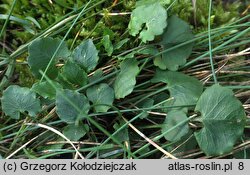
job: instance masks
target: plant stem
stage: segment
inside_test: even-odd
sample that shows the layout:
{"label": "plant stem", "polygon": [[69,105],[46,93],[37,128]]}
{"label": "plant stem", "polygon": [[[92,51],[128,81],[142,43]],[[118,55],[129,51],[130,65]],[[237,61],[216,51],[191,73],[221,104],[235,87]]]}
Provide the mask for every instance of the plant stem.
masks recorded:
{"label": "plant stem", "polygon": [[1,38],[1,37],[9,21],[11,15],[14,9],[15,5],[17,1],[18,0],[14,0],[11,6],[10,12],[7,18],[6,19],[4,24],[1,30],[0,35],[0,40]]}

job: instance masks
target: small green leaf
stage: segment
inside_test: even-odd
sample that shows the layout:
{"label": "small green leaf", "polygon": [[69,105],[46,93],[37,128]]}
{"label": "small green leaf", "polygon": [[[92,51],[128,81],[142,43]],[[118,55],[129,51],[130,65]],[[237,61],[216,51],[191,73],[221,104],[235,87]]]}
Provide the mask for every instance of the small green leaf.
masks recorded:
{"label": "small green leaf", "polygon": [[56,81],[60,83],[63,87],[65,89],[75,89],[76,88],[75,85],[69,82],[62,73],[59,73],[57,79],[56,77]]}
{"label": "small green leaf", "polygon": [[117,42],[117,43],[114,44],[114,50],[118,50],[119,49],[122,47],[123,47],[123,45],[127,43],[129,40],[130,39],[126,38],[122,40]]}
{"label": "small green leaf", "polygon": [[[138,107],[141,108],[149,108],[153,106],[154,102],[154,100],[149,98],[148,98],[144,100],[138,104]],[[143,110],[142,112],[144,113],[140,116],[140,120],[141,119],[147,118],[149,114],[148,115],[148,111]]]}
{"label": "small green leaf", "polygon": [[[162,126],[161,132],[163,133],[174,127],[180,123],[188,119],[187,118],[186,114],[183,111],[179,110],[180,111],[173,110],[169,112],[168,112],[164,122]],[[179,140],[189,132],[189,128],[188,123],[184,123],[184,124],[174,129],[170,132],[169,132],[164,135],[165,139],[169,141],[174,142]]]}
{"label": "small green leaf", "polygon": [[202,93],[203,89],[203,86],[201,82],[195,78],[184,74],[179,72],[167,71],[163,71],[159,69],[158,68],[154,77],[151,81],[155,83],[160,82],[166,83],[168,88],[168,90],[170,93],[170,97],[173,97],[174,99],[173,105],[176,106],[195,105],[198,100],[198,99]]}
{"label": "small green leaf", "polygon": [[[145,43],[148,41],[150,41],[154,40],[155,36],[162,34],[164,29],[167,25],[167,13],[163,6],[158,2],[154,3],[151,3],[139,6],[134,10],[132,11],[131,18],[128,28],[129,28],[129,31],[132,36],[135,36],[140,32],[139,38]],[[145,23],[145,29],[142,29],[142,28]]]}
{"label": "small green leaf", "polygon": [[216,84],[204,90],[205,91],[201,96],[196,106],[195,111],[199,111],[201,114],[201,120],[203,127],[199,132],[195,132],[195,136],[198,143],[200,147],[204,152],[207,156],[217,155],[221,155],[228,152],[232,151],[233,147],[237,140],[241,137],[243,133],[246,120],[246,115],[243,107],[240,101],[236,98],[231,90]]}
{"label": "small green leaf", "polygon": [[[31,90],[32,90],[38,94],[45,98],[54,99],[56,95],[56,90],[58,89],[62,89],[63,87],[58,83],[54,81],[50,81],[53,83],[53,87],[50,82],[45,81],[43,82],[38,82],[34,84],[33,85]],[[56,89],[54,88],[55,86],[56,88]]]}
{"label": "small green leaf", "polygon": [[[168,49],[177,45],[193,39],[194,37],[188,24],[184,21],[175,16],[173,16],[168,19],[168,26],[164,32],[162,41],[163,47],[164,50]],[[186,63],[186,59],[190,56],[194,43],[190,43],[170,51],[162,53],[162,58],[156,58],[159,59],[155,61],[155,65],[162,69],[163,67],[165,70],[165,67],[170,70],[174,71],[178,70],[178,68]]]}
{"label": "small green leaf", "polygon": [[66,137],[72,141],[77,141],[86,134],[89,130],[89,126],[85,124],[82,124],[81,121],[78,125],[72,124],[70,124],[65,127],[64,126],[63,133]]}
{"label": "small green leaf", "polygon": [[77,63],[88,72],[94,70],[98,63],[99,58],[98,56],[98,52],[96,48],[91,39],[89,39],[84,41],[76,48],[75,48],[72,54],[73,60]]}
{"label": "small green leaf", "polygon": [[[29,54],[28,59],[28,64],[31,68],[32,73],[33,73],[36,78],[40,78],[41,76],[40,72],[38,71],[45,71],[45,70],[49,63],[54,53],[59,45],[61,41],[60,39],[54,39],[49,37],[47,38],[43,38],[35,40],[29,47],[28,50]],[[70,53],[67,47],[66,43],[63,43],[60,48],[56,55],[56,56],[49,68],[46,74],[49,78],[53,79],[57,77],[58,71],[57,67],[56,69],[56,64],[60,57],[61,58],[67,58],[70,54]]]}
{"label": "small green leaf", "polygon": [[111,56],[113,52],[114,49],[111,41],[109,35],[105,35],[102,39],[101,41],[104,47],[106,52],[108,53],[108,56]]}
{"label": "small green leaf", "polygon": [[193,133],[189,128],[189,132],[179,140],[176,142],[172,142],[172,144],[169,144],[171,145],[167,147],[167,151],[170,152],[172,153],[170,154],[176,155],[176,156],[180,154],[181,153],[196,149],[198,145]]}
{"label": "small green leaf", "polygon": [[[128,141],[129,141],[128,127],[126,127],[122,129],[116,134],[114,136],[117,140],[121,142]],[[116,123],[113,125],[113,127],[116,131],[117,130],[125,124],[125,123],[124,121],[120,121]]]}
{"label": "small green leaf", "polygon": [[155,66],[159,67],[160,69],[165,70],[167,69],[167,66],[164,64],[161,56],[157,56],[159,57],[155,57],[153,61]]}
{"label": "small green leaf", "polygon": [[3,95],[1,101],[2,105],[2,109],[4,113],[14,119],[19,119],[20,117],[20,113],[23,113],[27,111],[29,115],[33,117],[41,110],[40,101],[40,100],[36,98],[36,94],[33,92],[28,88],[24,87],[20,87],[16,85],[12,85],[7,88],[7,89],[3,91]]}
{"label": "small green leaf", "polygon": [[61,120],[62,120],[68,123],[73,123],[80,119],[85,118],[90,108],[89,102],[87,98],[84,95],[74,91],[70,90],[64,90],[60,91],[57,91],[56,98],[56,112]]}
{"label": "small green leaf", "polygon": [[114,84],[115,96],[118,99],[123,98],[128,95],[132,92],[136,83],[136,77],[139,72],[139,69],[137,60],[135,58],[131,58],[123,61],[120,66],[121,70],[116,79]]}
{"label": "small green leaf", "polygon": [[[154,99],[155,103],[156,104],[160,103],[161,104],[156,106],[161,107],[160,109],[156,109],[153,111],[158,112],[162,112],[167,113],[174,108],[170,108],[173,106],[173,100],[174,99],[170,98],[169,93],[168,95],[166,91],[164,91],[162,92],[157,94],[152,97]],[[176,109],[175,107],[174,109]]]}
{"label": "small green leaf", "polygon": [[166,69],[166,65],[162,64],[162,57],[159,53],[158,49],[155,47],[151,47],[153,46],[149,47],[148,47],[144,49],[141,51],[140,50],[140,54],[151,55],[151,56],[155,56],[154,59],[154,65],[160,68],[161,69],[165,70]]}
{"label": "small green leaf", "polygon": [[87,73],[79,66],[75,63],[69,60],[68,60],[64,66],[62,72],[61,76],[69,82],[73,84],[82,86],[86,85],[88,80]]}
{"label": "small green leaf", "polygon": [[104,27],[100,30],[103,30],[103,36],[104,36],[108,35],[111,41],[112,40],[113,40],[116,34],[114,31],[113,31],[108,27],[102,26]]}
{"label": "small green leaf", "polygon": [[[95,85],[87,89],[86,93],[89,100],[93,103],[95,111],[98,112],[107,112],[109,108],[111,107],[106,105],[112,105],[114,100],[114,90],[106,84],[104,83],[102,83],[98,85]],[[105,105],[102,105],[103,104]]]}

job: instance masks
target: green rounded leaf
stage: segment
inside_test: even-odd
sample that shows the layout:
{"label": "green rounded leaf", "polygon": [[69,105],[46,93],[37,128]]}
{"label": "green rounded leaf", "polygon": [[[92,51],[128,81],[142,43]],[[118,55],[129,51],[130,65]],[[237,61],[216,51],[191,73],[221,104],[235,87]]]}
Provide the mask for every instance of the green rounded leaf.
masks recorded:
{"label": "green rounded leaf", "polygon": [[[35,40],[29,47],[28,50],[29,54],[28,59],[28,64],[30,67],[32,72],[36,78],[40,78],[41,76],[40,72],[38,71],[45,71],[45,70],[49,63],[52,57],[55,52],[61,41],[60,39],[54,39],[49,37],[47,38],[43,38]],[[63,43],[57,53],[56,56],[52,62],[52,63],[48,69],[46,75],[52,79],[56,78],[58,73],[58,69],[56,68],[56,64],[59,58],[67,58],[70,54],[70,53],[67,47],[66,43]]]}
{"label": "green rounded leaf", "polygon": [[[132,36],[135,36],[140,32],[139,38],[145,43],[148,41],[150,41],[154,40],[155,36],[159,35],[163,33],[164,29],[167,25],[167,13],[163,6],[158,2],[154,3],[151,3],[139,6],[134,10],[132,11],[131,18],[128,28],[129,28],[129,31]],[[142,30],[142,28],[145,23],[145,29]]]}
{"label": "green rounded leaf", "polygon": [[[163,133],[169,130],[177,125],[182,122],[188,119],[187,118],[186,114],[183,111],[179,110],[181,111],[171,110],[173,111],[168,112],[164,122],[162,126],[161,132]],[[189,132],[189,128],[188,123],[184,123],[183,125],[179,126],[171,131],[166,133],[164,136],[166,140],[173,142],[177,141],[179,140]]]}
{"label": "green rounded leaf", "polygon": [[[50,81],[52,82],[50,83],[46,81],[42,82],[38,82],[34,84],[33,85],[31,90],[35,91],[36,93],[40,95],[44,98],[54,99],[56,95],[56,90],[58,89],[62,89],[63,87],[58,83],[54,81]],[[53,86],[50,84],[53,83]],[[55,86],[56,88],[56,89],[54,88]]]}
{"label": "green rounded leaf", "polygon": [[99,58],[98,56],[98,52],[96,48],[91,39],[90,39],[83,41],[79,46],[75,48],[72,54],[72,56],[73,60],[77,63],[88,72],[94,70],[98,63]]}
{"label": "green rounded leaf", "polygon": [[159,69],[158,68],[154,77],[151,81],[155,83],[159,82],[163,82],[167,84],[168,90],[170,93],[170,97],[173,97],[174,99],[173,105],[175,106],[192,105],[196,104],[203,90],[203,86],[201,82],[195,78],[184,74],[179,72],[168,71],[164,71]]}
{"label": "green rounded leaf", "polygon": [[132,92],[136,83],[136,77],[139,72],[139,69],[137,60],[134,58],[129,58],[131,59],[126,59],[121,63],[120,68],[121,70],[116,79],[114,84],[115,96],[118,99],[123,98],[128,95]]}
{"label": "green rounded leaf", "polygon": [[87,73],[79,66],[75,63],[69,60],[68,60],[64,66],[62,71],[61,76],[70,83],[77,85],[83,86],[87,84],[88,78]]}
{"label": "green rounded leaf", "polygon": [[19,119],[20,117],[20,113],[28,112],[28,116],[29,115],[33,117],[41,110],[40,101],[40,100],[36,98],[36,94],[33,92],[28,88],[24,87],[20,87],[16,85],[12,85],[7,88],[7,89],[3,91],[3,95],[1,101],[2,105],[2,109],[4,113],[14,119]]}
{"label": "green rounded leaf", "polygon": [[87,89],[86,93],[89,100],[93,103],[94,107],[94,110],[97,112],[107,112],[109,108],[111,107],[106,105],[112,105],[114,100],[114,91],[110,86],[109,88],[108,84],[102,83],[103,84],[96,85],[91,87]]}
{"label": "green rounded leaf", "polygon": [[221,155],[228,152],[232,151],[233,147],[237,140],[241,137],[243,133],[246,120],[246,115],[243,107],[240,101],[236,98],[231,90],[217,84],[208,88],[201,96],[196,106],[195,110],[201,112],[201,120],[203,127],[199,132],[195,132],[195,136],[198,143],[200,147],[206,155]]}
{"label": "green rounded leaf", "polygon": [[[175,16],[171,16],[168,20],[168,25],[163,35],[162,44],[163,44],[163,48],[164,50],[168,49],[177,45],[193,39],[194,37],[189,26],[186,22]],[[183,65],[186,63],[186,59],[190,56],[194,44],[193,43],[189,43],[189,44],[184,45],[173,50],[165,52],[162,54],[162,58],[154,58],[158,60],[154,60],[155,65],[162,69],[167,69],[173,71],[174,71],[178,70],[179,66]]]}
{"label": "green rounded leaf", "polygon": [[56,98],[56,112],[61,120],[62,120],[68,123],[73,123],[77,121],[78,119],[85,118],[90,108],[89,102],[87,98],[84,95],[74,91],[70,90],[63,90],[61,91],[57,91]]}
{"label": "green rounded leaf", "polygon": [[72,141],[77,141],[86,134],[89,130],[89,126],[85,124],[82,124],[81,121],[78,125],[72,124],[70,124],[65,127],[64,126],[63,133],[66,137]]}

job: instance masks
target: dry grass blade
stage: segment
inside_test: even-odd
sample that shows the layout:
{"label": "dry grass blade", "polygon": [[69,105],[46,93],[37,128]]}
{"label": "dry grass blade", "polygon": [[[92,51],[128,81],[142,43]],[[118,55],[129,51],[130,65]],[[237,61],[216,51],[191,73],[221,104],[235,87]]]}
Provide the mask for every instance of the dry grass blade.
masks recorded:
{"label": "dry grass blade", "polygon": [[15,155],[15,154],[24,148],[33,141],[37,139],[38,137],[42,135],[46,132],[48,131],[46,131],[42,133],[33,138],[24,144],[12,153],[4,159],[9,159]]}
{"label": "dry grass blade", "polygon": [[70,145],[71,143],[71,145],[75,150],[79,157],[81,157],[81,159],[84,159],[83,155],[81,154],[75,146],[67,137],[57,130],[53,128],[43,124],[37,123],[39,124],[31,123],[26,123],[25,125],[35,126],[49,130],[60,136],[66,140],[66,142],[67,140]]}

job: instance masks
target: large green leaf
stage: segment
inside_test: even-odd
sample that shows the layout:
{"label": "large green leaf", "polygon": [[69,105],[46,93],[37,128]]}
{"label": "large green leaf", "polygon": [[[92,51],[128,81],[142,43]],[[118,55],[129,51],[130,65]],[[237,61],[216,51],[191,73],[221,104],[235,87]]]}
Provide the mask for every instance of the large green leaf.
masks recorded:
{"label": "large green leaf", "polygon": [[[28,63],[31,68],[32,73],[38,78],[42,77],[39,71],[39,70],[44,71],[48,65],[52,57],[55,52],[61,41],[60,39],[54,39],[49,37],[47,38],[43,38],[35,40],[29,47],[28,50],[29,54],[28,59]],[[53,79],[57,77],[58,71],[57,67],[56,69],[56,64],[59,58],[67,58],[70,54],[70,53],[67,47],[66,43],[63,43],[57,53],[55,58],[53,59],[51,64],[46,74],[49,77]]]}
{"label": "large green leaf", "polygon": [[[33,85],[31,90],[35,91],[38,94],[45,98],[54,99],[56,95],[56,90],[64,88],[60,85],[60,84],[54,81],[50,81],[52,82],[50,83],[46,81],[42,82],[38,82],[34,84]],[[53,85],[50,84],[53,83]]]}
{"label": "large green leaf", "polygon": [[195,110],[201,112],[201,121],[204,127],[199,131],[194,134],[200,147],[206,155],[220,155],[232,151],[233,147],[237,140],[241,137],[243,133],[246,120],[246,116],[242,105],[240,101],[236,98],[231,90],[221,86],[216,84],[205,90],[205,91],[201,96],[196,106]]}
{"label": "large green leaf", "polygon": [[114,100],[114,90],[106,84],[105,83],[101,83],[101,84],[93,86],[87,89],[86,93],[89,100],[93,103],[95,111],[98,112],[107,112],[109,108],[111,107],[106,105],[112,105]]}
{"label": "large green leaf", "polygon": [[[167,13],[163,6],[158,2],[154,3],[147,3],[144,5],[139,6],[134,10],[132,11],[131,18],[128,28],[129,28],[129,31],[132,36],[135,36],[140,32],[139,38],[145,43],[145,42],[154,40],[155,36],[162,34],[164,29],[167,25]],[[145,24],[145,28],[143,29],[142,29],[144,24]]]}
{"label": "large green leaf", "polygon": [[82,86],[86,85],[88,80],[87,74],[79,65],[75,63],[70,60],[68,60],[64,66],[62,72],[61,76],[67,81],[73,84]]}
{"label": "large green leaf", "polygon": [[132,92],[136,83],[136,77],[139,72],[139,69],[137,60],[135,58],[131,58],[123,61],[120,66],[121,70],[116,79],[114,84],[115,96],[118,99],[123,98],[128,95]]}
{"label": "large green leaf", "polygon": [[57,91],[56,98],[56,112],[61,120],[62,120],[68,123],[73,123],[77,121],[78,119],[85,118],[90,108],[89,102],[87,98],[84,95],[74,91],[70,90],[60,90],[62,91]]}
{"label": "large green leaf", "polygon": [[20,113],[28,112],[29,115],[33,117],[41,110],[40,101],[40,100],[36,98],[36,94],[33,92],[28,88],[24,87],[20,87],[16,85],[12,85],[7,88],[7,89],[3,91],[3,95],[1,101],[2,105],[2,109],[4,113],[14,119],[19,119],[20,117]]}
{"label": "large green leaf", "polygon": [[[173,110],[169,112],[168,112],[164,122],[162,126],[161,132],[163,133],[169,130],[177,125],[182,122],[188,119],[187,118],[186,114],[183,111],[179,110]],[[189,132],[189,128],[188,123],[184,123],[184,124],[179,126],[171,131],[172,132],[167,132],[164,136],[166,140],[173,142],[177,141],[179,140]]]}
{"label": "large green leaf", "polygon": [[88,72],[94,70],[98,63],[99,58],[98,56],[98,52],[96,48],[91,39],[89,39],[84,41],[76,48],[75,48],[72,54],[72,56],[73,60],[77,63]]}
{"label": "large green leaf", "polygon": [[[168,25],[163,35],[162,43],[163,45],[164,50],[193,39],[194,37],[188,24],[184,21],[175,16],[171,16],[168,20]],[[174,71],[178,70],[179,66],[183,65],[186,63],[186,59],[190,56],[193,47],[193,43],[190,43],[183,46],[177,48],[173,50],[165,52],[162,54],[162,58],[155,58],[158,59],[154,61],[156,66],[159,66],[159,68],[164,69],[168,69]]]}
{"label": "large green leaf", "polygon": [[152,78],[152,82],[162,82],[167,84],[168,89],[170,93],[170,97],[173,97],[174,99],[173,105],[175,106],[190,105],[195,105],[198,100],[198,99],[202,93],[203,89],[203,86],[201,82],[195,78],[184,74],[179,72],[168,71],[164,71],[159,69],[157,69],[156,73],[153,79]]}
{"label": "large green leaf", "polygon": [[72,124],[70,124],[65,127],[64,126],[63,133],[66,137],[72,141],[77,141],[86,134],[89,130],[89,126],[80,122],[78,125]]}

